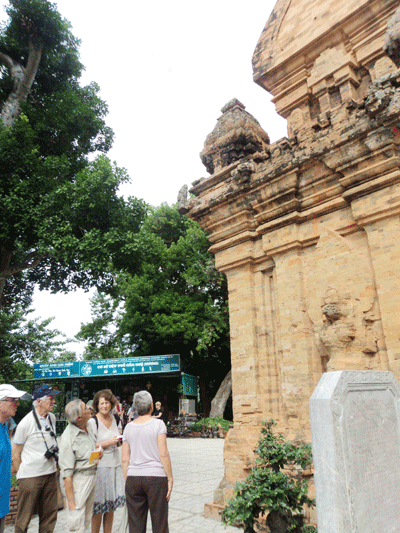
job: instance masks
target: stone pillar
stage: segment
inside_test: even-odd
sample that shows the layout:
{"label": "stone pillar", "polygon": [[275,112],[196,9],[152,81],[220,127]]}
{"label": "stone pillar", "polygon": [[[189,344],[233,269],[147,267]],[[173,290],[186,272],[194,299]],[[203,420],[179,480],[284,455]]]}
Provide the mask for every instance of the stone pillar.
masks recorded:
{"label": "stone pillar", "polygon": [[231,341],[232,379],[233,401],[233,409],[236,421],[241,424],[249,424],[260,422],[259,417],[260,411],[259,406],[260,390],[259,359],[256,323],[256,310],[254,276],[251,263],[249,262],[238,269],[229,270],[226,274],[228,281]]}
{"label": "stone pillar", "polygon": [[263,419],[270,419],[279,420],[282,407],[280,377],[281,373],[280,348],[280,339],[277,325],[279,322],[279,312],[277,304],[276,275],[276,270],[274,265],[262,263],[259,267],[255,269],[256,297],[257,312],[256,321],[261,387],[259,402],[260,407],[264,415]]}
{"label": "stone pillar", "polygon": [[400,498],[400,420],[399,416],[400,386],[391,372],[358,371],[336,371],[323,374],[310,400],[310,411],[315,484],[319,533],[355,533],[400,532],[400,512],[398,503]]}
{"label": "stone pillar", "polygon": [[[216,254],[216,266],[227,275],[229,296],[229,308],[231,339],[232,385],[234,423],[225,440],[224,453],[225,475],[214,496],[214,505],[221,506],[232,496],[235,483],[247,475],[254,462],[255,457],[254,451],[259,435],[261,424],[265,418],[265,414],[262,410],[260,404],[262,398],[263,380],[260,374],[260,347],[257,324],[261,291],[259,284],[261,277],[254,272],[253,261],[240,258],[252,256],[252,242],[250,241],[227,251],[223,251]],[[207,515],[211,512],[208,508]]]}

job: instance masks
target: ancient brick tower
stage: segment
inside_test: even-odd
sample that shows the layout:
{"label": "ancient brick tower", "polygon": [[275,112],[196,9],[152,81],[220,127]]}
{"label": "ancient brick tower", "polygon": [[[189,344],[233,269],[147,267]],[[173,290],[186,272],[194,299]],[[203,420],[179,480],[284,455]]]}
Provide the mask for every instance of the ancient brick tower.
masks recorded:
{"label": "ancient brick tower", "polygon": [[[396,18],[387,43],[387,25],[399,3],[393,0],[278,0],[258,43],[253,58],[254,80],[273,95],[276,109],[288,122],[288,137],[273,144],[257,122],[236,99],[226,104],[213,132],[207,137],[201,157],[211,176],[195,182],[191,190],[195,197],[186,205],[187,214],[209,232],[217,267],[228,277],[232,353],[234,426],[225,443],[225,476],[215,496],[215,503],[223,504],[238,479],[246,475],[253,459],[252,453],[262,421],[274,417],[281,431],[291,439],[309,440],[308,400],[323,371],[339,369],[392,370],[400,381],[400,73],[397,68]],[[390,50],[392,61],[383,48]]]}

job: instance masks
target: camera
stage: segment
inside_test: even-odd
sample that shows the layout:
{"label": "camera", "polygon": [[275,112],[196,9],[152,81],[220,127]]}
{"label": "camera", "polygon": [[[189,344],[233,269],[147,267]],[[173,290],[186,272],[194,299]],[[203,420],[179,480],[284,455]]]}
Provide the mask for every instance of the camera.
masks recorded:
{"label": "camera", "polygon": [[47,449],[44,455],[45,455],[46,459],[51,459],[52,457],[54,458],[56,462],[58,462],[59,454],[59,450],[58,446],[54,445],[51,446],[51,447]]}

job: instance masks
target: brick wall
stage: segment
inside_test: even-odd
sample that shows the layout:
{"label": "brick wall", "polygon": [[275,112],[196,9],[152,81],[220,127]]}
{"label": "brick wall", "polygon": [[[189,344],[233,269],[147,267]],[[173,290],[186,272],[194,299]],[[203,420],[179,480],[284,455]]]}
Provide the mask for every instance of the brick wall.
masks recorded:
{"label": "brick wall", "polygon": [[15,521],[16,514],[17,510],[18,492],[18,487],[12,487],[11,491],[10,500],[10,509],[9,513],[6,517],[6,524],[13,524]]}

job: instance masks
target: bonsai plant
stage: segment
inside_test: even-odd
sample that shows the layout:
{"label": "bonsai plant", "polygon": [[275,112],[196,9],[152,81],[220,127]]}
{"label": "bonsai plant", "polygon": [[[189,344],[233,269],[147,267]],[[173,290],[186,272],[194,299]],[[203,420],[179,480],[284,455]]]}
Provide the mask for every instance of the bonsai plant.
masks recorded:
{"label": "bonsai plant", "polygon": [[303,469],[310,464],[312,459],[310,444],[297,445],[286,442],[281,434],[275,435],[272,430],[275,421],[271,420],[264,423],[256,450],[258,456],[250,473],[246,479],[236,484],[233,498],[228,503],[222,513],[222,519],[225,524],[243,523],[245,533],[255,533],[255,520],[267,515],[266,522],[272,533],[309,533],[317,531],[313,526],[304,526],[304,505],[311,507],[315,506],[315,501],[307,496],[308,484],[306,480],[301,478],[301,474],[295,475],[291,473],[290,468],[298,465]]}

